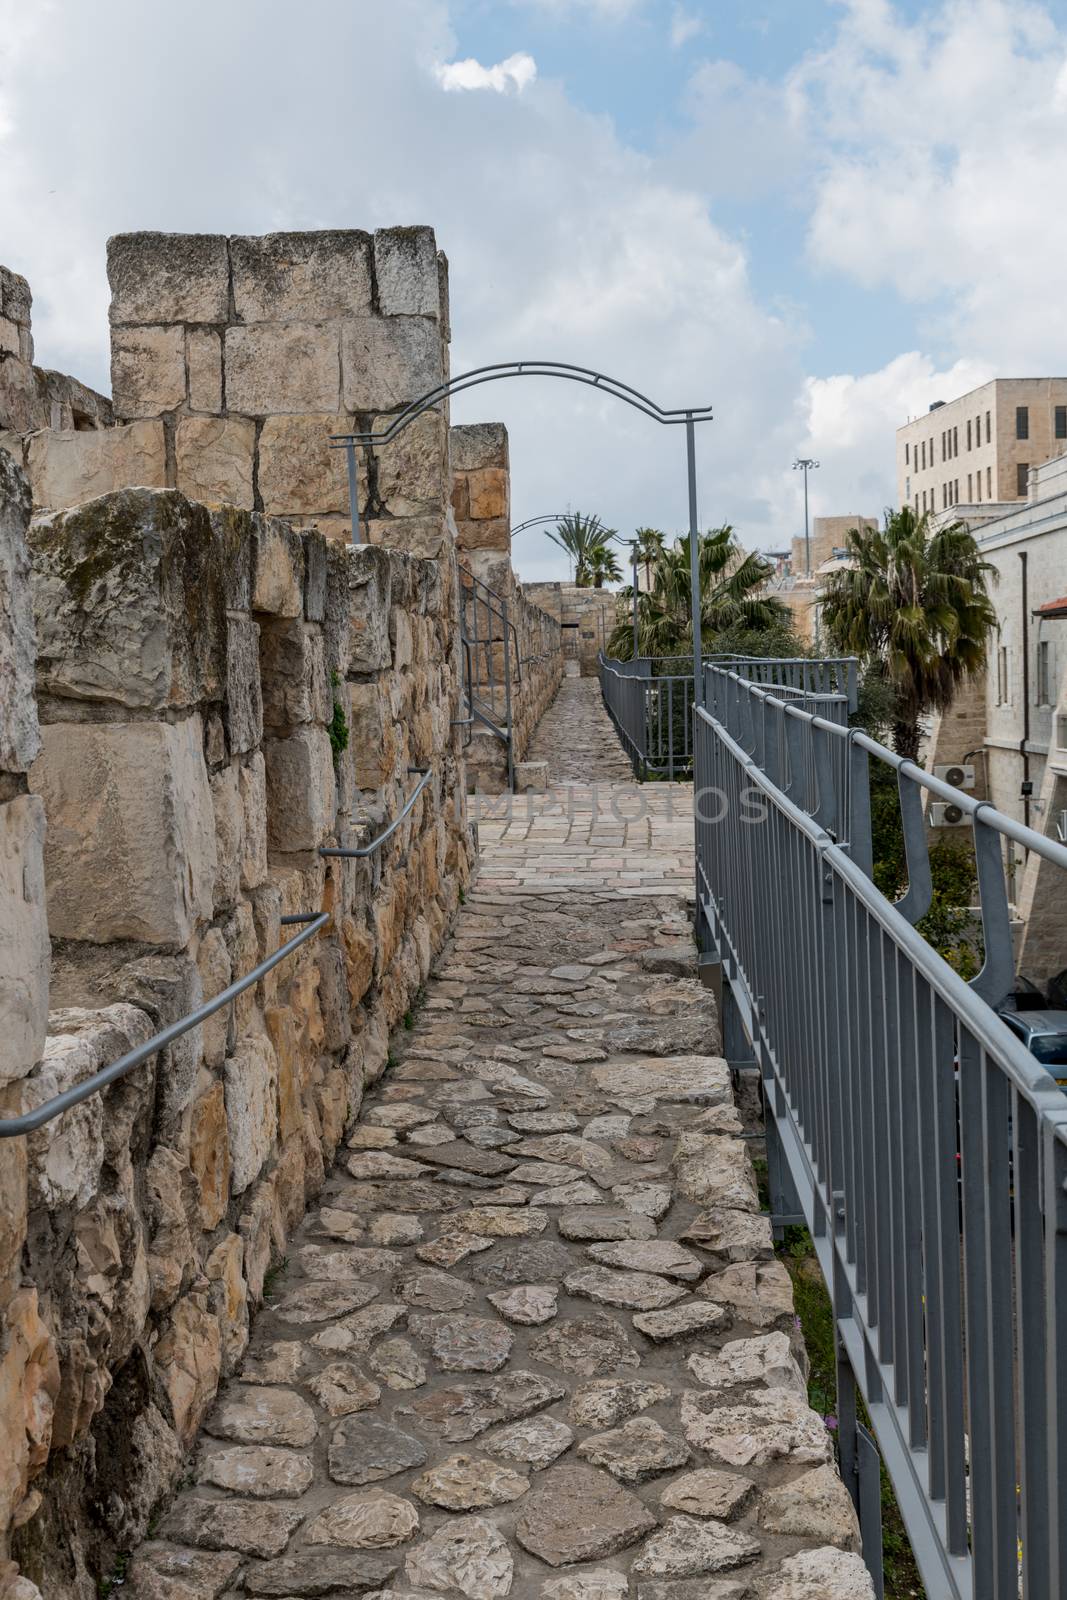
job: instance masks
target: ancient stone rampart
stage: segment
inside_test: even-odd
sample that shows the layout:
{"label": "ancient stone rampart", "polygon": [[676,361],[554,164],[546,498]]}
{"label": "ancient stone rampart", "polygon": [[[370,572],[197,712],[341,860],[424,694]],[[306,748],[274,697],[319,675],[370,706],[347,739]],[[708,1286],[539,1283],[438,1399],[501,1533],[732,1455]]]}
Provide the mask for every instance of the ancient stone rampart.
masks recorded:
{"label": "ancient stone rampart", "polygon": [[34,345],[31,323],[32,294],[27,279],[0,265],[0,445],[22,466],[24,437],[37,430],[63,430],[88,434],[112,426],[113,414],[110,401],[73,378],[34,365]]}
{"label": "ancient stone rampart", "polygon": [[[252,1315],[365,1090],[386,1066],[389,1032],[413,1005],[469,876],[471,858],[458,744],[454,560],[428,561],[383,548],[349,549],[256,512],[199,505],[174,490],[132,489],[35,520],[29,538],[36,611],[40,754],[32,689],[25,484],[4,455],[0,654],[18,669],[3,685],[0,985],[6,999],[2,1115],[24,1112],[101,1068],[248,973],[295,932],[281,917],[329,909],[333,922],[241,996],[124,1079],[28,1137],[1,1142],[0,1290],[5,1323],[0,1361],[0,1531],[22,1571],[52,1600],[83,1600],[115,1553],[136,1542],[183,1471],[186,1452],[221,1380],[241,1361]],[[369,861],[321,857],[320,844],[361,845],[397,815],[416,781],[411,766],[433,773],[407,821]],[[51,1003],[45,1038],[48,970],[43,885],[54,944]]]}
{"label": "ancient stone rampart", "polygon": [[618,596],[612,591],[556,582],[535,582],[522,585],[527,600],[546,611],[560,622],[564,660],[577,662],[580,676],[595,676],[598,652],[606,647],[608,639],[616,623]]}
{"label": "ancient stone rampart", "polygon": [[[514,630],[510,640],[511,702],[515,761],[521,763],[528,752],[534,729],[556,693],[563,671],[559,620],[529,601],[516,578],[511,563],[510,466],[508,432],[502,423],[454,426],[450,431],[453,510],[460,563],[477,579],[489,586],[506,606],[508,619]],[[482,788],[493,792],[504,787],[506,761],[502,745],[489,732],[475,729],[468,753],[469,776]],[[482,641],[472,652],[471,669],[484,692],[490,676],[487,655],[491,650],[493,683],[503,682],[503,626],[496,626],[483,609],[486,626],[478,628]]]}

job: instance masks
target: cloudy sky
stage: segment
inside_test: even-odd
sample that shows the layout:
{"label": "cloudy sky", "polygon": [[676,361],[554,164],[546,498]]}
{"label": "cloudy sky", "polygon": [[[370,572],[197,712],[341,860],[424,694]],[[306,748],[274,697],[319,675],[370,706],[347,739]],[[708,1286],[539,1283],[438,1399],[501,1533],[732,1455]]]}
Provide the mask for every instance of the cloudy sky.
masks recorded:
{"label": "cloudy sky", "polygon": [[[1067,0],[299,0],[93,0],[0,0],[0,260],[30,277],[38,360],[108,389],[105,238],[128,228],[225,231],[431,223],[451,262],[454,372],[490,361],[535,357],[583,363],[645,390],[664,405],[714,404],[699,450],[701,523],[731,520],[748,546],[779,548],[802,524],[798,453],[821,459],[812,483],[814,511],[878,513],[893,497],[893,431],[903,420],[992,376],[1066,372]],[[455,402],[454,421],[504,419],[511,428],[515,519],[573,508],[596,512],[624,533],[643,523],[677,531],[686,519],[683,438],[606,399],[562,383],[528,381],[483,388]],[[552,546],[531,532],[515,548],[523,577],[563,575]]]}

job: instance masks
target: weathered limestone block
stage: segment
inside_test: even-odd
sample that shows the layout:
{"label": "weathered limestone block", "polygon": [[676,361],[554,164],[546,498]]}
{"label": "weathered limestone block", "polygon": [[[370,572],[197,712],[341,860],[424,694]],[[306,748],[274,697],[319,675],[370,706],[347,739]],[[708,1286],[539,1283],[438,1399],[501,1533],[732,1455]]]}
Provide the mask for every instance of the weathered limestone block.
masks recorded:
{"label": "weathered limestone block", "polygon": [[258,1035],[243,1039],[225,1065],[225,1097],[228,1134],[232,1160],[232,1186],[234,1194],[243,1192],[257,1177],[272,1147],[277,1129],[277,1065],[274,1052],[268,1040]]}
{"label": "weathered limestone block", "polygon": [[[173,491],[133,489],[36,521],[30,533],[38,646],[38,688],[54,696],[156,710],[189,707],[219,696],[226,678],[226,552],[217,526],[205,509]],[[79,439],[106,438],[122,430],[76,435]]]}
{"label": "weathered limestone block", "polygon": [[107,243],[107,271],[112,294],[110,317],[112,326],[154,323],[225,323],[229,314],[229,260],[227,239],[222,235],[172,234],[148,231],[115,235]]}
{"label": "weathered limestone block", "polygon": [[381,684],[376,681],[349,684],[350,709],[349,714],[350,741],[355,767],[356,784],[363,790],[377,790],[388,781],[395,771],[398,751],[397,734]]}
{"label": "weathered limestone block", "polygon": [[3,1330],[0,1334],[0,1528],[17,1525],[36,1510],[37,1503],[28,1487],[46,1461],[50,1447],[55,1400],[59,1391],[60,1379],[58,1361],[51,1331],[39,1315],[37,1289],[18,1290],[5,1310]]}
{"label": "weathered limestone block", "polygon": [[191,1116],[189,1156],[190,1168],[198,1191],[200,1224],[205,1231],[211,1232],[225,1215],[229,1199],[231,1162],[223,1083],[217,1080],[195,1102]]}
{"label": "weathered limestone block", "polygon": [[[213,927],[207,930],[199,945],[196,958],[202,985],[203,999],[207,1003],[229,985],[233,976],[227,946],[221,930]],[[230,1021],[227,1008],[223,1008],[207,1019],[201,1026],[203,1059],[206,1065],[214,1071],[221,1067],[227,1049]]]}
{"label": "weathered limestone block", "polygon": [[0,315],[0,355],[7,355],[18,358],[20,353],[19,325]]}
{"label": "weathered limestone block", "polygon": [[436,560],[455,543],[455,535],[439,512],[416,516],[395,516],[373,519],[363,524],[363,535],[369,544],[386,546],[415,557]]}
{"label": "weathered limestone block", "polygon": [[0,771],[25,772],[38,752],[39,735],[34,686],[35,639],[29,557],[26,539],[31,507],[28,482],[9,455],[0,450]]}
{"label": "weathered limestone block", "polygon": [[[259,447],[259,487],[266,512],[284,515],[313,515],[317,513],[348,513],[349,497],[345,452],[330,446],[331,435],[352,431],[353,421],[349,415],[333,413],[327,414],[269,416],[263,424]],[[366,476],[364,452],[357,452],[359,492],[361,504],[366,497]]]}
{"label": "weathered limestone block", "polygon": [[340,366],[339,333],[336,326],[323,326],[308,321],[228,327],[225,333],[225,377],[228,408],[246,415],[266,416],[283,412],[312,413],[337,413],[340,401]]}
{"label": "weathered limestone block", "polygon": [[[75,1008],[53,1013],[42,1060],[24,1086],[23,1109],[30,1110],[81,1082],[150,1038],[154,1030],[149,1017],[136,1007],[118,1004],[96,1011]],[[104,1156],[105,1099],[94,1095],[28,1136],[28,1169],[30,1205],[54,1211],[63,1206],[85,1207],[99,1188]]]}
{"label": "weathered limestone block", "polygon": [[253,890],[266,882],[268,873],[267,846],[267,802],[265,762],[261,751],[256,751],[248,761],[238,769],[239,788],[243,811],[241,882],[244,889]]}
{"label": "weathered limestone block", "polygon": [[238,770],[231,766],[213,775],[210,780],[215,822],[217,865],[213,898],[216,913],[235,904],[240,890],[243,843],[243,809],[239,793]]}
{"label": "weathered limestone block", "polygon": [[36,795],[21,795],[0,806],[0,1014],[4,1021],[0,1034],[0,1087],[23,1077],[42,1053],[46,1034],[49,974],[51,956],[45,898],[44,848],[46,826],[44,805]]}
{"label": "weathered limestone block", "polygon": [[268,793],[268,842],[270,849],[284,853],[314,850],[334,828],[336,813],[335,784],[331,744],[325,730],[315,726],[302,726],[285,739],[267,739],[264,745]]}
{"label": "weathered limestone block", "polygon": [[229,618],[226,645],[226,700],[225,709],[231,753],[238,755],[253,751],[261,743],[263,726],[262,690],[259,663],[260,626],[249,618]]}
{"label": "weathered limestone block", "polygon": [[148,1260],[153,1310],[161,1311],[174,1302],[181,1290],[184,1276],[194,1257],[193,1237],[190,1230],[185,1191],[190,1172],[183,1157],[176,1151],[161,1145],[153,1149],[145,1171],[146,1219],[151,1229]]}
{"label": "weathered limestone block", "polygon": [[[230,960],[233,980],[237,981],[250,973],[259,960],[259,947],[251,904],[242,901],[223,925],[222,930]],[[248,988],[233,1003],[236,1035],[241,1036],[253,1026],[256,1009],[256,993],[254,988]]]}
{"label": "weathered limestone block", "polygon": [[342,399],[346,410],[362,412],[398,409],[421,397],[443,382],[443,352],[439,324],[428,317],[382,317],[368,316],[349,320],[341,327]]}
{"label": "weathered limestone block", "polygon": [[222,347],[221,334],[213,328],[188,328],[186,335],[186,357],[188,373],[188,399],[192,411],[216,413],[222,410]]}
{"label": "weathered limestone block", "polygon": [[262,631],[260,653],[262,676],[264,725],[271,730],[287,729],[299,724],[310,722],[329,723],[332,715],[332,697],[326,669],[324,639],[319,629],[306,626],[298,620],[265,624]]}
{"label": "weathered limestone block", "polygon": [[217,863],[213,808],[203,752],[201,720],[197,715],[175,726],[157,723],[52,725],[45,729],[44,747],[30,774],[31,789],[42,796],[49,821],[45,852],[49,921],[52,936],[105,943],[126,938],[170,946],[185,946],[198,922],[210,920]]}
{"label": "weathered limestone block", "polygon": [[26,469],[32,485],[35,508],[60,511],[131,486],[161,489],[166,486],[166,457],[163,424],[145,420],[118,427],[84,431],[77,430],[43,431],[31,435],[26,445]]}
{"label": "weathered limestone block", "polygon": [[462,474],[490,467],[507,468],[509,464],[509,440],[506,426],[501,423],[480,423],[453,426],[450,431],[450,452],[453,471]]}
{"label": "weathered limestone block", "polygon": [[509,517],[510,508],[509,477],[505,469],[498,467],[487,467],[467,473],[467,483],[471,519],[478,521]]}
{"label": "weathered limestone block", "polygon": [[277,616],[300,617],[303,613],[304,552],[300,535],[276,518],[263,516],[255,518],[252,610]]}
{"label": "weathered limestone block", "polygon": [[155,1371],[161,1385],[172,1422],[184,1446],[191,1443],[216,1393],[221,1373],[221,1334],[218,1320],[208,1309],[203,1291],[195,1290],[177,1304],[153,1352]]}
{"label": "weathered limestone block", "polygon": [[206,1276],[211,1284],[211,1302],[220,1325],[224,1372],[232,1372],[248,1344],[248,1304],[247,1287],[243,1272],[244,1244],[237,1234],[229,1233],[210,1255],[205,1265]]}
{"label": "weathered limestone block", "polygon": [[230,239],[236,316],[243,323],[329,320],[371,310],[370,234],[356,230],[320,230],[313,232],[279,232],[257,237],[235,236]]}
{"label": "weathered limestone block", "polygon": [[391,665],[391,647],[389,635],[389,616],[391,611],[394,564],[388,553],[373,546],[365,546],[352,553],[347,562],[348,590],[347,615],[345,619],[348,669],[352,673],[377,673]]}
{"label": "weathered limestone block", "polygon": [[374,236],[374,259],[380,312],[385,316],[406,315],[440,316],[441,297],[435,236],[431,228],[423,226],[378,229]]}
{"label": "weathered limestone block", "polygon": [[111,341],[111,373],[113,398],[117,416],[127,419],[156,417],[184,405],[186,397],[185,332],[180,325],[113,329]]}
{"label": "weathered limestone block", "polygon": [[457,542],[461,551],[485,550],[510,551],[511,538],[509,518],[503,516],[484,520],[463,520],[456,523]]}
{"label": "weathered limestone block", "polygon": [[[447,480],[447,429],[441,415],[429,410],[411,423],[388,444],[377,449],[378,489],[381,502],[390,515],[401,518],[414,517],[430,512],[444,512],[450,498],[450,484]],[[391,419],[387,416],[376,416],[373,426],[376,432],[387,427]]]}
{"label": "weathered limestone block", "polygon": [[255,445],[255,423],[242,418],[228,417],[185,416],[179,420],[175,435],[177,485],[180,491],[199,501],[228,503],[246,509],[253,508],[253,460]]}

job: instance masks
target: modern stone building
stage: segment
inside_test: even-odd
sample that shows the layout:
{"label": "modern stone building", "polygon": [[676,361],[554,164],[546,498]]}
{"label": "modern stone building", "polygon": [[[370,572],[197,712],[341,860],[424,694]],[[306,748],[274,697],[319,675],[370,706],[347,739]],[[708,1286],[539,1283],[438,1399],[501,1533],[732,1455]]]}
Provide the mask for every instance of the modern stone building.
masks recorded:
{"label": "modern stone building", "polygon": [[897,430],[896,454],[898,505],[910,504],[919,515],[994,502],[1014,502],[1027,497],[1029,473],[1034,465],[1067,452],[1067,378],[996,379],[947,403],[933,401],[927,414],[910,421]]}

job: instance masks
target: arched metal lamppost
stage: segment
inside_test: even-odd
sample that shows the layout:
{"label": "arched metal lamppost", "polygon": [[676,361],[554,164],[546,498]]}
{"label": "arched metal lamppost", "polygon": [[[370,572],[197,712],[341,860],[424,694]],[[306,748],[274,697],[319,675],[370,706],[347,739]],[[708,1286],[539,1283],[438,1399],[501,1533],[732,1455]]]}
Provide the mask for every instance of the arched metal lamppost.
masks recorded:
{"label": "arched metal lamppost", "polygon": [[332,445],[346,451],[353,542],[360,543],[356,454],[357,445],[368,449],[387,444],[414,421],[458,392],[483,384],[514,377],[553,377],[594,387],[620,400],[661,425],[684,425],[686,432],[688,495],[690,530],[690,570],[694,657],[693,661],[695,704],[703,705],[701,626],[695,449],[695,423],[713,420],[711,405],[667,410],[634,388],[595,371],[571,364],[558,362],[523,361],[490,364],[445,381],[408,405],[383,430],[332,436]]}

